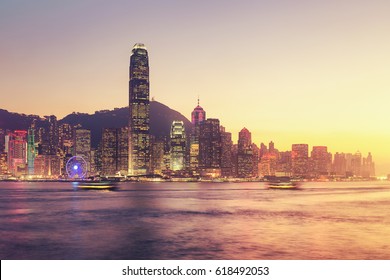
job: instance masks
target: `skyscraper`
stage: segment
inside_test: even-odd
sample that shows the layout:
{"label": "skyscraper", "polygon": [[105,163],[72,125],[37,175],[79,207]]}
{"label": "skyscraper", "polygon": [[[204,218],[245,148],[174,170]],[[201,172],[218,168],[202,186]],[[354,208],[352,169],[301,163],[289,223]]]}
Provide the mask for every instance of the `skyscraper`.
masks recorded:
{"label": "skyscraper", "polygon": [[87,167],[88,173],[90,170],[90,162],[91,142],[91,131],[86,129],[85,129],[80,128],[75,130],[75,136],[74,134],[75,140],[74,139],[75,147],[75,155],[83,157],[84,159],[87,163]]}
{"label": "skyscraper", "polygon": [[199,144],[199,167],[201,171],[201,175],[204,176],[219,177],[221,174],[221,143],[220,124],[218,119],[208,119],[200,123]]}
{"label": "skyscraper", "polygon": [[332,159],[332,155],[327,151],[327,147],[325,146],[313,146],[311,154],[311,158],[312,164],[311,171],[313,176],[316,177],[323,175],[329,175],[331,167]]}
{"label": "skyscraper", "polygon": [[34,175],[34,162],[36,154],[35,147],[34,133],[34,129],[33,128],[29,128],[28,130],[27,141],[27,155],[28,171],[28,175]]}
{"label": "skyscraper", "polygon": [[102,175],[113,175],[119,172],[123,173],[127,172],[128,168],[128,141],[127,137],[128,135],[128,131],[127,127],[125,128],[104,128],[102,136]]}
{"label": "skyscraper", "polygon": [[244,128],[239,132],[238,144],[237,161],[237,176],[243,178],[249,178],[253,176],[254,163],[253,160],[253,152],[251,140],[251,134],[248,129]]}
{"label": "skyscraper", "polygon": [[25,170],[27,162],[27,131],[21,130],[17,130],[8,134],[8,142],[6,146],[8,147],[7,153],[8,155],[8,166],[9,170],[13,176],[19,176],[25,173]]}
{"label": "skyscraper", "polygon": [[130,58],[129,81],[129,109],[130,113],[129,118],[129,144],[128,171],[129,175],[143,175],[149,173],[150,165],[150,160],[149,109],[149,74],[148,53],[144,44],[138,43],[134,45]]}
{"label": "skyscraper", "polygon": [[199,98],[198,101],[197,107],[195,107],[191,115],[192,125],[193,125],[190,140],[190,170],[195,174],[197,173],[199,165],[199,141],[200,125],[206,118],[206,113],[203,109],[199,104]]}
{"label": "skyscraper", "polygon": [[170,159],[171,170],[176,171],[184,170],[186,165],[185,157],[186,153],[186,137],[184,125],[184,121],[173,121],[171,128],[170,137],[170,151],[171,161]]}
{"label": "skyscraper", "polygon": [[292,161],[292,170],[293,176],[300,177],[306,177],[308,174],[308,144],[293,144],[292,147],[291,157]]}
{"label": "skyscraper", "polygon": [[221,175],[224,177],[228,177],[233,176],[233,166],[232,147],[233,145],[232,136],[230,132],[226,132],[225,127],[221,126],[220,125],[221,143]]}

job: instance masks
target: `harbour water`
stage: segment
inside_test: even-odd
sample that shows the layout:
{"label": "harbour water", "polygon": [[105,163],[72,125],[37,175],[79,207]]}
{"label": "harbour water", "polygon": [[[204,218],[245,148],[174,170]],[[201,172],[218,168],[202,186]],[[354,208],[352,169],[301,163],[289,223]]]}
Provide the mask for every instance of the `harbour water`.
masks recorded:
{"label": "harbour water", "polygon": [[307,182],[298,190],[270,190],[262,183],[121,183],[116,191],[92,190],[78,190],[72,183],[0,182],[0,259],[203,259],[291,259],[295,260],[318,259],[390,259],[390,182]]}

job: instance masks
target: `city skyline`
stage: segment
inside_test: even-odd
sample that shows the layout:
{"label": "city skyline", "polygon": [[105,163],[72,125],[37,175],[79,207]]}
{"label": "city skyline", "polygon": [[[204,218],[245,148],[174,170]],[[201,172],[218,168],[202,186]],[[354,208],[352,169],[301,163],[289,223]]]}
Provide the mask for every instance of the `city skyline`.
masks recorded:
{"label": "city skyline", "polygon": [[18,113],[63,116],[74,111],[90,113],[102,109],[121,107],[128,103],[127,96],[126,70],[128,66],[128,54],[134,42],[144,42],[150,50],[151,68],[151,91],[150,96],[189,117],[198,96],[209,117],[219,119],[237,142],[238,132],[244,127],[250,129],[254,143],[274,141],[280,150],[289,150],[292,143],[307,143],[311,146],[327,145],[330,152],[373,153],[379,174],[388,174],[390,169],[389,133],[385,126],[389,119],[386,109],[387,93],[390,89],[387,66],[390,61],[388,50],[390,43],[386,36],[390,4],[385,1],[352,1],[336,2],[298,1],[293,5],[287,1],[272,3],[266,1],[220,2],[181,3],[177,1],[139,3],[116,1],[109,4],[97,3],[90,9],[92,2],[54,4],[44,0],[31,3],[3,1],[0,10],[0,34],[5,40],[0,49],[3,54],[0,81],[1,108]]}

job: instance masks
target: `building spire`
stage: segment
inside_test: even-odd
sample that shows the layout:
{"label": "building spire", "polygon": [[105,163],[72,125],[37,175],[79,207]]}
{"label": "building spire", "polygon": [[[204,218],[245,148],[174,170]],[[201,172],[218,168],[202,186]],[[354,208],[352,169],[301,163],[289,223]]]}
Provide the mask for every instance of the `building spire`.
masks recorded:
{"label": "building spire", "polygon": [[199,107],[199,96],[198,94],[197,104]]}

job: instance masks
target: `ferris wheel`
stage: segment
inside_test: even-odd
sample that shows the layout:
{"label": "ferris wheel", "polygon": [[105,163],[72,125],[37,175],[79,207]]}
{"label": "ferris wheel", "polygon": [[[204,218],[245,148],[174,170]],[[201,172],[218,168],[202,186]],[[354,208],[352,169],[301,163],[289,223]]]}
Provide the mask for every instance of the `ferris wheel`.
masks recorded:
{"label": "ferris wheel", "polygon": [[83,157],[79,156],[73,156],[67,161],[66,166],[66,171],[69,178],[76,179],[81,179],[85,177],[87,173],[87,163]]}

